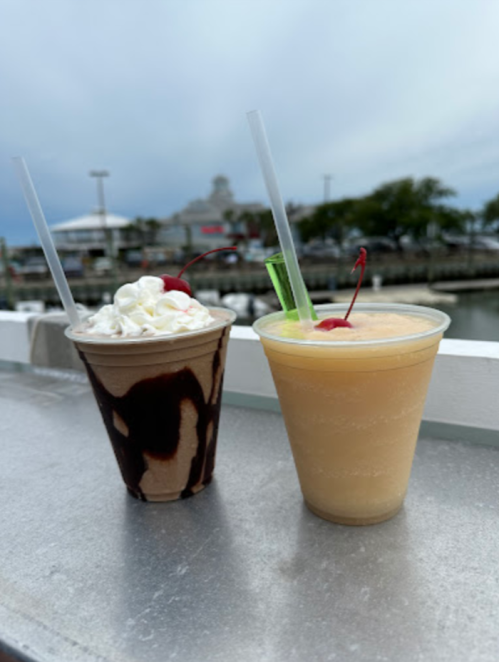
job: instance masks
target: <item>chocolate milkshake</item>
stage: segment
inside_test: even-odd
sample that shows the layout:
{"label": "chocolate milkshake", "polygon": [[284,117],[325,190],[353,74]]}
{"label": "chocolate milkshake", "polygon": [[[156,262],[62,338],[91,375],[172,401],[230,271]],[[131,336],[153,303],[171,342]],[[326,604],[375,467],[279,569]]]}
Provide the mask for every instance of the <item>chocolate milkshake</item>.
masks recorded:
{"label": "chocolate milkshake", "polygon": [[211,481],[214,467],[226,351],[230,327],[236,316],[233,312],[221,309],[207,309],[183,291],[165,291],[162,278],[147,276],[119,289],[112,305],[105,306],[78,331],[67,330],[66,334],[75,344],[84,363],[125,483],[131,495],[146,501],[169,501],[195,494]]}

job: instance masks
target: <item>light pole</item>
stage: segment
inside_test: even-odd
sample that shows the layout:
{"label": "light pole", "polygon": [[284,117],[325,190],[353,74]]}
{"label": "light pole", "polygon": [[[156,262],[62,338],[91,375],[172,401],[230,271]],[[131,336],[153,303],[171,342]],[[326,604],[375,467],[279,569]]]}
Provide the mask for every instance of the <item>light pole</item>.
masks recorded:
{"label": "light pole", "polygon": [[324,203],[325,203],[329,202],[330,196],[330,184],[333,177],[331,174],[325,174],[324,176],[323,174],[324,184]]}
{"label": "light pole", "polygon": [[11,276],[10,267],[7,248],[5,240],[3,237],[0,237],[0,257],[3,263],[5,283],[6,301],[8,309],[13,310],[14,308],[14,298],[13,293]]}
{"label": "light pole", "polygon": [[429,262],[427,278],[429,284],[433,283],[434,279],[435,269],[435,245],[437,234],[438,227],[435,221],[431,220],[427,226],[427,236],[429,240]]}
{"label": "light pole", "polygon": [[112,286],[115,292],[117,288],[117,281],[116,264],[114,250],[112,230],[107,226],[106,209],[105,203],[103,179],[109,176],[109,172],[105,170],[91,170],[89,173],[90,177],[96,178],[97,188],[98,208],[97,212],[101,219],[101,223],[106,243],[106,251],[105,251],[111,262]]}

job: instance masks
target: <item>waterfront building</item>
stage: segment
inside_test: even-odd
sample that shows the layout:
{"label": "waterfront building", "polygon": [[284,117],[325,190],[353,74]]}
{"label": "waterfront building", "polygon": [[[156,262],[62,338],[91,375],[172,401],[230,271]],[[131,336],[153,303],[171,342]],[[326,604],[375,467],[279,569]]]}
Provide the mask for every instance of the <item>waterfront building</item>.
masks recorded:
{"label": "waterfront building", "polygon": [[[236,201],[227,177],[220,175],[213,179],[211,193],[205,198],[197,198],[188,203],[184,208],[168,217],[159,219],[159,228],[152,243],[161,248],[174,249],[190,246],[192,250],[201,251],[259,237],[259,228],[247,221],[252,215],[265,211],[266,207],[258,202],[242,202]],[[132,219],[106,212],[105,218],[97,211],[93,213],[50,226],[58,250],[64,253],[75,252],[93,257],[106,252],[106,231],[110,233],[115,252],[121,254],[128,250],[140,248],[144,240],[140,235]]]}
{"label": "waterfront building", "polygon": [[[173,250],[189,246],[193,251],[200,252],[228,244],[248,243],[252,240],[260,240],[260,229],[254,221],[255,216],[269,209],[259,202],[241,202],[236,200],[227,177],[219,175],[213,178],[211,191],[207,197],[193,199],[184,208],[168,217],[158,219],[159,227],[154,233],[154,241],[146,240],[147,245]],[[107,243],[106,232],[109,233],[116,254],[123,254],[132,249],[142,249],[145,237],[140,232],[132,219],[110,213],[103,214],[96,212],[53,225],[51,229],[57,249],[62,253],[74,252],[92,257],[107,253]],[[289,218],[293,226],[309,214],[312,208],[299,206],[290,209]]]}
{"label": "waterfront building", "polygon": [[239,241],[258,237],[259,233],[257,228],[247,224],[244,219],[244,213],[248,216],[265,211],[266,207],[258,202],[237,202],[231,189],[229,179],[219,174],[212,180],[212,190],[207,198],[198,198],[188,203],[186,207],[169,217],[161,219],[162,228],[159,234],[160,242],[172,247],[189,246],[196,251],[209,250],[227,243],[235,243]]}
{"label": "waterfront building", "polygon": [[106,250],[107,240],[106,233],[109,233],[115,252],[122,251],[134,246],[136,241],[130,230],[132,222],[129,218],[106,212],[105,216],[97,212],[82,216],[57,224],[50,227],[56,248],[63,253],[75,252],[92,256],[102,255]]}

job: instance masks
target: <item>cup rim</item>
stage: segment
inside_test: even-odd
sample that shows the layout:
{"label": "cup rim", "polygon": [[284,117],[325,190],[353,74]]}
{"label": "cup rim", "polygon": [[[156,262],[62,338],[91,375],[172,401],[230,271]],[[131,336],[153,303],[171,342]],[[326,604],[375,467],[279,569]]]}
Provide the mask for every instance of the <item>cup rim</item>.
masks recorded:
{"label": "cup rim", "polygon": [[178,333],[164,334],[160,334],[152,336],[127,337],[123,338],[114,336],[90,335],[74,332],[71,326],[67,327],[64,332],[66,337],[74,342],[91,345],[130,345],[155,343],[165,341],[172,341],[206,334],[230,325],[237,319],[237,314],[231,309],[219,307],[208,307],[209,311],[221,312],[227,314],[227,318],[218,320],[213,324],[207,327],[200,329]]}
{"label": "cup rim", "polygon": [[[447,314],[437,309],[418,305],[390,303],[355,303],[354,312],[397,312],[430,319],[436,323],[436,327],[414,334],[367,340],[326,340],[285,338],[266,332],[263,326],[267,323],[273,321],[277,322],[286,319],[284,311],[269,314],[256,320],[252,326],[253,330],[262,338],[292,345],[338,348],[369,347],[382,345],[386,346],[424,339],[443,333],[450,325],[451,319]],[[315,306],[316,312],[344,312],[348,310],[349,304],[322,304]]]}

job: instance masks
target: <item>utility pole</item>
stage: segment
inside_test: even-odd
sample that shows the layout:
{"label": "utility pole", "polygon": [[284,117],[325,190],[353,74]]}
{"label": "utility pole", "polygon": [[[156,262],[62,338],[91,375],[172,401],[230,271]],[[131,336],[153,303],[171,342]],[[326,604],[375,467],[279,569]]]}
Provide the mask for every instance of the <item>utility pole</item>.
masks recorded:
{"label": "utility pole", "polygon": [[330,198],[330,184],[333,177],[331,174],[325,174],[324,176],[323,174],[324,184],[324,203],[325,203],[329,202]]}
{"label": "utility pole", "polygon": [[11,274],[10,269],[10,262],[8,258],[8,254],[5,240],[2,236],[0,239],[0,257],[3,263],[5,283],[6,301],[9,310],[14,310],[14,298],[13,294]]}
{"label": "utility pole", "polygon": [[95,178],[97,183],[98,213],[101,219],[101,223],[105,238],[106,244],[106,254],[109,258],[111,262],[111,266],[112,284],[113,292],[115,292],[117,288],[117,278],[116,263],[113,239],[112,229],[108,227],[107,222],[103,179],[109,176],[109,172],[105,170],[91,170],[89,173],[90,177]]}
{"label": "utility pole", "polygon": [[429,240],[429,260],[427,276],[428,282],[430,284],[434,283],[435,269],[435,245],[437,234],[437,225],[435,221],[431,220],[427,226],[427,236]]}
{"label": "utility pole", "polygon": [[467,263],[468,277],[471,278],[473,277],[473,265],[474,257],[473,253],[475,242],[475,236],[476,230],[475,225],[476,217],[471,211],[466,221],[467,231],[468,246],[467,255]]}

